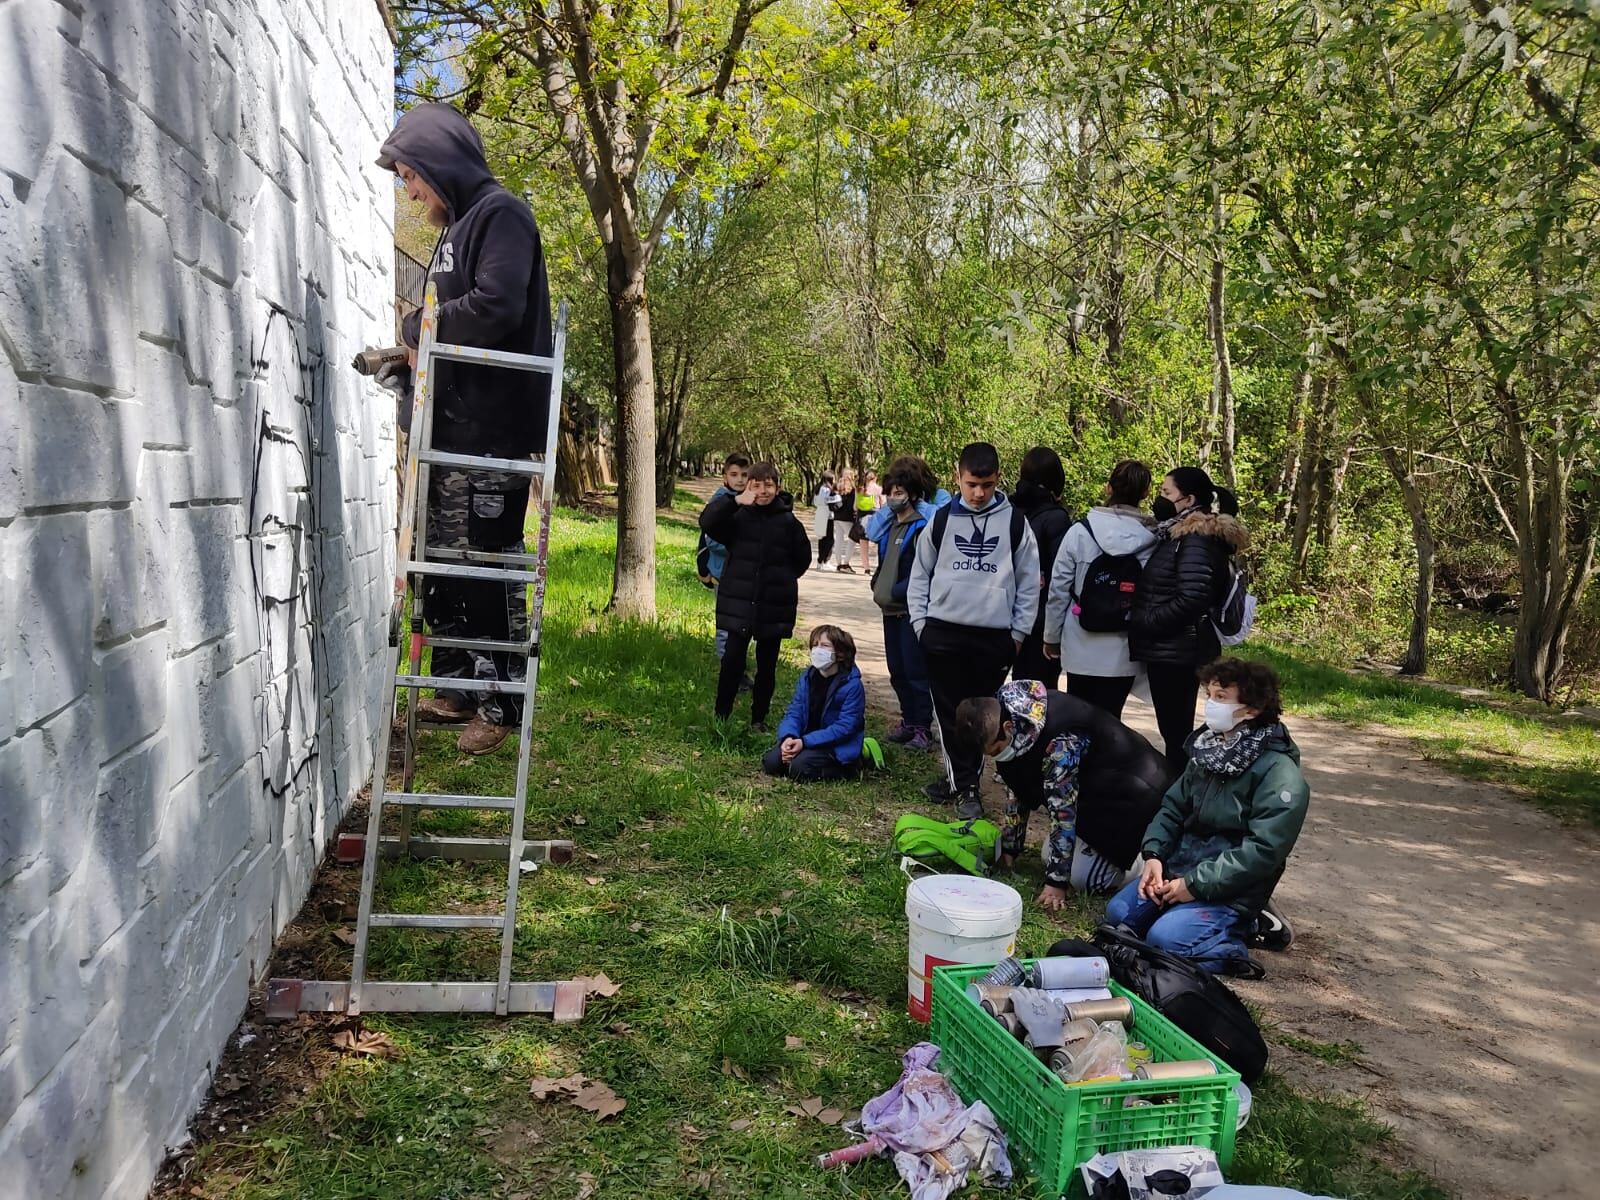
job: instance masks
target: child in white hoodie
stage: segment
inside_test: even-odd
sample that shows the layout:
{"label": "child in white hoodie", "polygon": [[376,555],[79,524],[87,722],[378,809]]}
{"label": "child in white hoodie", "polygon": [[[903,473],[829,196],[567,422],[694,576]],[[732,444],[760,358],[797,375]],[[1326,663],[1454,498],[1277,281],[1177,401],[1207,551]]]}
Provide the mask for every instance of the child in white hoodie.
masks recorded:
{"label": "child in white hoodie", "polygon": [[[1153,518],[1142,508],[1153,480],[1148,466],[1136,460],[1122,460],[1113,468],[1105,492],[1106,505],[1095,507],[1066,533],[1057,555],[1049,588],[1043,635],[1045,655],[1059,658],[1068,676],[1066,691],[1119,718],[1139,670],[1130,658],[1127,628],[1107,628],[1102,600],[1105,588],[1124,580],[1126,611],[1131,617],[1134,583],[1157,542]],[[1083,627],[1082,600],[1094,588],[1099,592],[1090,606],[1101,613],[1094,632]],[[1090,583],[1094,574],[1103,575],[1099,583]]]}

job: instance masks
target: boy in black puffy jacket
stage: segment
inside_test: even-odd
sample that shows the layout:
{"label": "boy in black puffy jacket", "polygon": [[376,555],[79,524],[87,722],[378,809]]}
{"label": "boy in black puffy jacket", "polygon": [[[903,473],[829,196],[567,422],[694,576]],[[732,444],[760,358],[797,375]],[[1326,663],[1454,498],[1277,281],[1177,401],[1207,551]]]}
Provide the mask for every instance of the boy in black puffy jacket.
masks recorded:
{"label": "boy in black puffy jacket", "polygon": [[714,497],[700,514],[700,528],[706,535],[727,547],[727,558],[717,591],[716,616],[718,630],[728,634],[718,678],[715,713],[719,720],[730,717],[752,640],[756,647],[756,668],[752,688],[751,725],[764,731],[775,684],[775,672],[782,641],[793,633],[798,607],[798,580],[811,564],[811,544],[804,527],[793,514],[792,496],[779,490],[779,474],[772,462],[755,463],[744,492]]}

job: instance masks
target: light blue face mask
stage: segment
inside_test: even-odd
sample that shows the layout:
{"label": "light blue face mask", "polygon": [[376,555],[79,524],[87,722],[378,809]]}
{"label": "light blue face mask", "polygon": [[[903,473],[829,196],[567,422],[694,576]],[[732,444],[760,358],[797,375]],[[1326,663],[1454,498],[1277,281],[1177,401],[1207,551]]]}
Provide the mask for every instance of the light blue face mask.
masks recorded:
{"label": "light blue face mask", "polygon": [[1004,748],[993,756],[995,763],[1010,761],[1015,758],[1018,752],[1018,746],[1013,742],[1009,742]]}

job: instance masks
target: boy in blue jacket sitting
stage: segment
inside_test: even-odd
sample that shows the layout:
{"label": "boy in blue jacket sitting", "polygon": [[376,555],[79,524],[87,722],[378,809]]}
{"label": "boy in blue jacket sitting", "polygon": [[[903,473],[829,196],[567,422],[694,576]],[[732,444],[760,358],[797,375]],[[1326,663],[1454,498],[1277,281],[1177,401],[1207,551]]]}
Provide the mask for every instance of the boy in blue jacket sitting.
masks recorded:
{"label": "boy in blue jacket sitting", "polygon": [[866,691],[856,664],[856,645],[850,634],[833,625],[821,625],[812,630],[809,639],[811,664],[799,681],[779,727],[777,744],[763,757],[762,768],[768,774],[803,781],[831,780],[855,775],[859,769],[865,730]]}

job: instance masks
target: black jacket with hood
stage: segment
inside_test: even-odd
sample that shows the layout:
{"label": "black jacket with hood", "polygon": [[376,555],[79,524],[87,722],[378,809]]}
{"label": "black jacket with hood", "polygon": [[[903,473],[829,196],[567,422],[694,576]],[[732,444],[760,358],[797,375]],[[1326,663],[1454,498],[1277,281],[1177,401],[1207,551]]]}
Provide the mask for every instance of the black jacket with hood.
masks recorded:
{"label": "black jacket with hood", "polygon": [[1067,732],[1088,739],[1078,770],[1077,836],[1124,871],[1131,867],[1173,777],[1164,755],[1137,733],[1106,712],[1077,697],[1045,688],[1038,681],[1020,680],[1004,685],[997,696],[1003,707],[1003,720],[1012,723],[1011,744],[1018,748],[1015,758],[995,764],[1000,775],[1023,809],[1030,811],[1045,802],[1043,784],[1051,742]]}
{"label": "black jacket with hood", "polygon": [[794,517],[792,496],[780,491],[771,503],[741,505],[732,492],[712,499],[700,513],[700,527],[704,533],[727,547],[727,558],[716,594],[716,628],[749,635],[757,639],[786,638],[793,633],[798,607],[798,578],[811,566],[811,543],[803,525]]}
{"label": "black jacket with hood", "polygon": [[1024,515],[1034,534],[1038,547],[1041,582],[1041,599],[1031,636],[1036,639],[1042,639],[1046,615],[1049,586],[1060,545],[1073,524],[1073,518],[1054,496],[1030,480],[1019,483],[1011,495],[1012,502]]}
{"label": "black jacket with hood", "polygon": [[1221,644],[1209,615],[1226,594],[1231,557],[1249,543],[1245,526],[1233,516],[1192,511],[1180,516],[1157,545],[1143,569],[1136,592],[1129,632],[1130,656],[1135,662],[1197,667],[1206,664],[1221,654]]}
{"label": "black jacket with hood", "polygon": [[[445,201],[448,221],[430,262],[428,279],[437,286],[438,305],[435,335],[439,342],[546,356],[554,346],[546,269],[538,227],[528,206],[500,185],[489,170],[478,133],[464,116],[444,103],[420,104],[403,115],[379,152],[379,165],[393,171],[400,162],[414,170]],[[433,363],[433,391],[439,402],[432,440],[436,450],[519,458],[545,451],[549,375],[438,360]],[[420,313],[412,313],[402,322],[403,341],[413,348],[419,343]]]}

